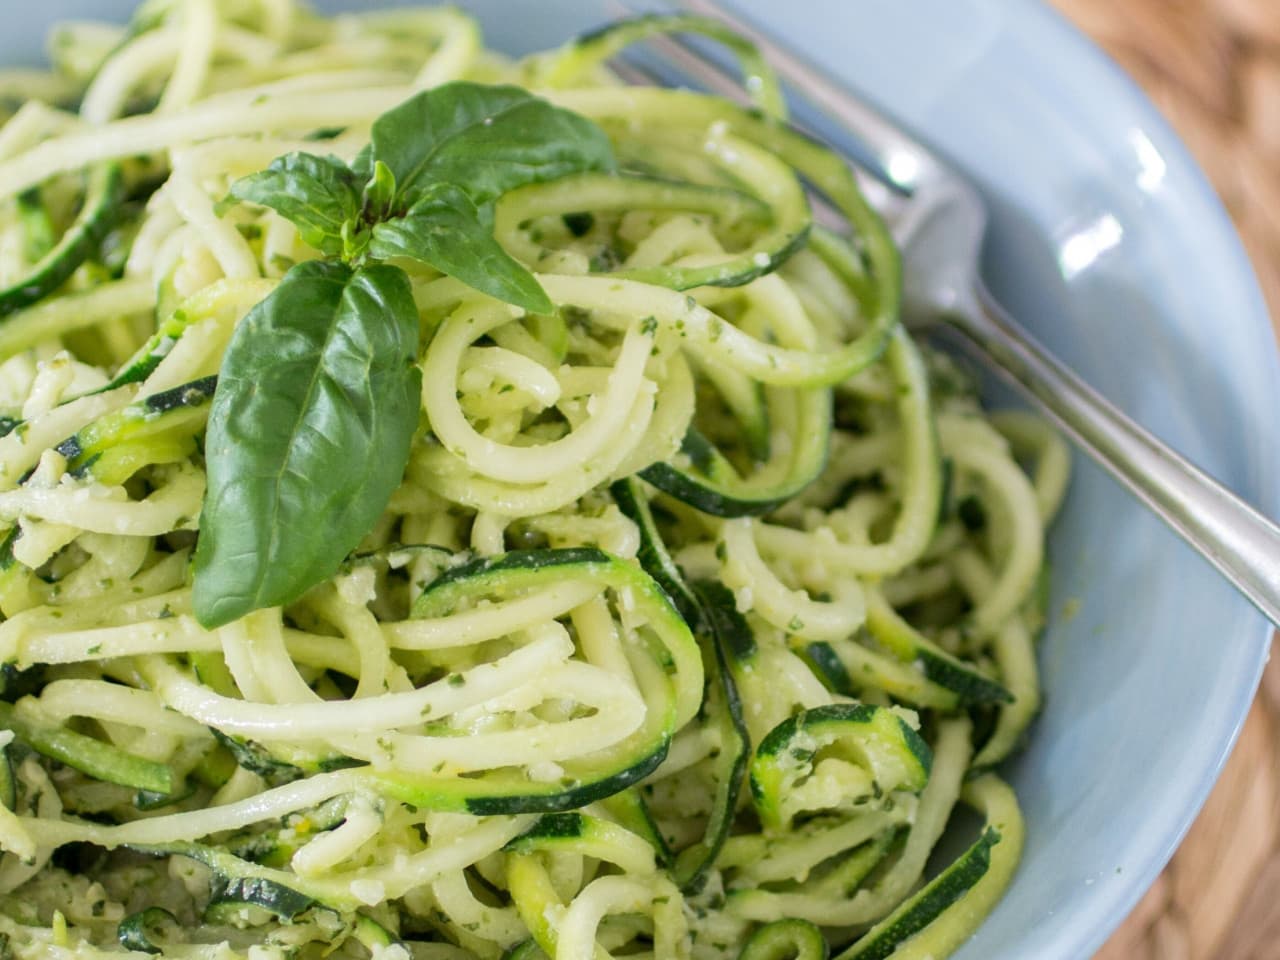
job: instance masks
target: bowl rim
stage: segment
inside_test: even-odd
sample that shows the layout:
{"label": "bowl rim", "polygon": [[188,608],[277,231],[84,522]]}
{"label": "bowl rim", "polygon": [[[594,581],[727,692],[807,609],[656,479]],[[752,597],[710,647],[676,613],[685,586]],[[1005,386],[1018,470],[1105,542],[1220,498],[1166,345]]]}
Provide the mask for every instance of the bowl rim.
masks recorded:
{"label": "bowl rim", "polygon": [[[1083,87],[1103,86],[1114,99],[1113,110],[1141,118],[1142,129],[1166,163],[1169,176],[1184,192],[1178,203],[1192,208],[1204,227],[1202,248],[1213,252],[1213,270],[1221,285],[1238,291],[1248,314],[1235,317],[1237,336],[1259,343],[1258,363],[1243,377],[1235,394],[1245,406],[1280,409],[1280,330],[1276,330],[1246,249],[1218,193],[1172,125],[1134,79],[1063,12],[1048,4],[1010,4],[1004,12],[1009,33],[1016,36],[1037,28],[1053,35],[1058,44],[1047,48],[1055,61],[1071,64]],[[1093,921],[1061,928],[1055,956],[1084,959],[1092,956],[1129,915],[1173,857],[1212,792],[1239,737],[1259,687],[1275,629],[1258,611],[1250,612],[1257,625],[1239,642],[1252,652],[1238,654],[1247,668],[1237,672],[1230,707],[1202,720],[1217,726],[1199,742],[1211,746],[1199,777],[1181,784],[1181,804],[1157,804],[1131,849],[1137,859],[1114,884],[1095,885],[1080,905],[1080,915]],[[1256,448],[1252,473],[1237,490],[1264,513],[1274,518],[1280,513],[1280,443],[1262,440]],[[1238,602],[1242,610],[1248,602],[1241,597]]]}

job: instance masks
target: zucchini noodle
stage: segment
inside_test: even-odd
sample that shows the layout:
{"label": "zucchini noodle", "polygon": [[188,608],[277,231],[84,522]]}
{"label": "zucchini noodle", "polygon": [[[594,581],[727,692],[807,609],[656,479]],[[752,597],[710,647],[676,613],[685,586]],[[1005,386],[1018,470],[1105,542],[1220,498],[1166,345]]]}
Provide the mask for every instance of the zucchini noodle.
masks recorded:
{"label": "zucchini noodle", "polygon": [[[1015,796],[993,770],[1022,744],[1040,703],[1034,643],[1046,620],[1045,531],[1064,495],[1070,460],[1059,437],[1026,413],[984,414],[969,373],[898,326],[900,267],[892,241],[839,157],[788,127],[780,88],[754,49],[719,25],[690,16],[637,17],[516,62],[484,49],[474,22],[447,8],[320,17],[295,0],[145,0],[128,26],[69,24],[56,28],[49,71],[0,71],[0,957],[103,957],[133,950],[192,960],[437,960],[944,956],[966,940],[1012,880],[1024,834]],[[502,249],[530,270],[556,310],[536,317],[424,265],[405,261],[420,325],[420,419],[400,488],[338,573],[291,602],[206,630],[196,618],[191,567],[206,487],[205,432],[224,352],[242,319],[298,264],[320,256],[292,222],[266,206],[225,202],[232,184],[291,152],[320,150],[355,165],[376,118],[412,95],[456,80],[517,85],[600,126],[619,166],[515,187],[482,213]],[[621,86],[606,61],[658,32],[702,32],[739,56],[754,109],[693,92]],[[986,821],[949,866],[926,868],[962,804]],[[812,223],[811,195],[844,218],[843,230]]]}

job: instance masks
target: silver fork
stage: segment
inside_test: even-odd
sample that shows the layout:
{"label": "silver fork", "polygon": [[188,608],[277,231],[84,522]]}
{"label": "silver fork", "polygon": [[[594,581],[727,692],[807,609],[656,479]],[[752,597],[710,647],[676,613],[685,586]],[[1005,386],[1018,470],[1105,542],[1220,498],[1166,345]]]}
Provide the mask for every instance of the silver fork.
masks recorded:
{"label": "silver fork", "polygon": [[[755,41],[783,80],[866,150],[879,169],[873,172],[850,161],[869,199],[883,213],[904,253],[904,313],[913,326],[943,327],[958,337],[1006,379],[1030,396],[1069,437],[1194,547],[1275,625],[1280,625],[1280,527],[1122,413],[1038,343],[997,303],[982,281],[977,263],[988,218],[983,200],[968,180],[902,129],[821,71],[713,0],[681,0],[685,10],[717,18]],[[661,54],[664,65],[712,92],[741,97],[742,88],[723,66],[688,42],[670,36],[651,41]]]}

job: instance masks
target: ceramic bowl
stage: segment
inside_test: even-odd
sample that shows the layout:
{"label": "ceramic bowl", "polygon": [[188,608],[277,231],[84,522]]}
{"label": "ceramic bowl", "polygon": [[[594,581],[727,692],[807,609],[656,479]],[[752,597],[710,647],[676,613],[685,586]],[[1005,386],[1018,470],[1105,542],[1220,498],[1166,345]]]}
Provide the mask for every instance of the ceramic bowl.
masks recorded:
{"label": "ceramic bowl", "polygon": [[[992,290],[1037,336],[1122,409],[1273,516],[1280,510],[1280,448],[1273,425],[1280,402],[1280,378],[1271,326],[1242,248],[1209,185],[1155,109],[1112,63],[1044,5],[1004,0],[737,1],[738,8],[876,102],[958,164],[981,186],[995,213],[983,265]],[[1084,960],[1098,948],[1157,875],[1205,800],[1246,715],[1268,647],[1270,628],[1204,563],[1097,468],[1079,456],[1070,493],[1051,537],[1054,617],[1040,649],[1047,700],[1026,752],[1006,769],[1024,805],[1029,835],[1024,861],[1007,896],[956,960]],[[469,0],[491,45],[514,54],[548,46],[619,13],[607,0]],[[44,32],[52,19],[127,17],[131,0],[61,0],[6,9],[0,63],[37,62]],[[321,10],[364,7],[360,0],[319,0]]]}

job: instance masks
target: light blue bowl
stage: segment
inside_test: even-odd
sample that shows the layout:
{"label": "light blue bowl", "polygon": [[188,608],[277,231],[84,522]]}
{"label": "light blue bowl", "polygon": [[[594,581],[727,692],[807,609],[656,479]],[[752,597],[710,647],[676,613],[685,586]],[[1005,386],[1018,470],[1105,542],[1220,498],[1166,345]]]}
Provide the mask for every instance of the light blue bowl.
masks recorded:
{"label": "light blue bowl", "polygon": [[[1267,316],[1239,241],[1202,175],[1152,106],[1109,61],[1046,8],[1026,0],[869,0],[858,2],[740,0],[740,8],[879,103],[952,157],[983,187],[996,213],[984,263],[994,292],[1050,347],[1123,409],[1274,516],[1280,511],[1280,451],[1271,429],[1280,401],[1280,373]],[[1099,947],[1166,863],[1210,790],[1247,712],[1267,650],[1270,629],[1211,570],[1097,469],[1078,457],[1076,478],[1052,539],[1055,615],[1041,653],[1048,699],[1028,752],[1010,768],[1030,826],[1025,859],[1011,890],[959,960],[1083,960]],[[552,44],[614,15],[608,0],[471,0],[492,45],[516,53]],[[34,61],[51,18],[127,16],[130,0],[65,0],[7,10],[0,63]],[[361,7],[360,0],[330,1],[321,8]]]}

